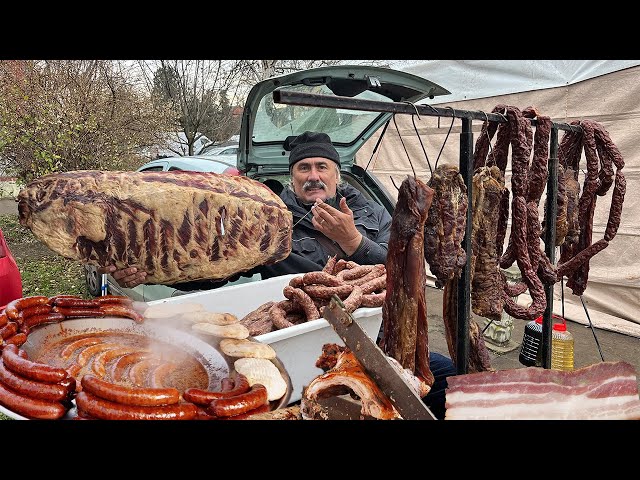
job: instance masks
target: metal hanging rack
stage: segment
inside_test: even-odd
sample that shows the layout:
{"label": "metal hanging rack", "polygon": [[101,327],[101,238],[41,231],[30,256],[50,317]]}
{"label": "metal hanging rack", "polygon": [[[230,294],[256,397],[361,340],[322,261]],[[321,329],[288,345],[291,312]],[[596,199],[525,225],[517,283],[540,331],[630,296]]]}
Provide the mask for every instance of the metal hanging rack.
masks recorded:
{"label": "metal hanging rack", "polygon": [[[460,110],[449,107],[441,108],[428,105],[418,105],[407,102],[385,102],[289,91],[276,89],[273,93],[273,102],[285,104],[401,114],[441,117],[452,117],[461,119],[459,170],[466,185],[468,198],[472,198],[473,158],[474,149],[472,127],[472,120],[491,121],[502,123],[508,122],[502,115],[477,111]],[[465,359],[456,363],[457,374],[468,374],[470,303],[470,265],[472,209],[468,208],[465,234],[462,246],[467,254],[467,263],[463,268],[458,282],[457,359]],[[555,264],[555,235],[557,207],[556,202],[557,192],[558,130],[579,132],[581,128],[569,124],[552,122],[550,135],[545,226],[545,252],[552,264]],[[553,293],[554,285],[546,285],[545,290],[547,304],[543,317],[542,340],[542,367],[549,369],[551,365],[551,354]],[[529,119],[534,127],[537,123],[535,119]]]}

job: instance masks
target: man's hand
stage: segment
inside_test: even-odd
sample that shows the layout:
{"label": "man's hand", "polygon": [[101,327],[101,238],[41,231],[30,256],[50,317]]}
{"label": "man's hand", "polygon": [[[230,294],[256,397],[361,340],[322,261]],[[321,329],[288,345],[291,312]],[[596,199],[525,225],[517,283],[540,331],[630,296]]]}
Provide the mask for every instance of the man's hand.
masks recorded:
{"label": "man's hand", "polygon": [[140,271],[135,267],[130,267],[119,270],[113,265],[109,265],[103,268],[98,268],[98,273],[103,274],[111,274],[115,281],[121,286],[127,288],[133,288],[145,282],[147,274],[145,271]]}
{"label": "man's hand", "polygon": [[313,215],[312,222],[315,228],[332,240],[338,243],[344,252],[350,256],[356,251],[362,239],[362,234],[356,229],[354,221],[353,213],[347,205],[345,197],[340,199],[340,211],[334,208],[318,199],[313,210]]}

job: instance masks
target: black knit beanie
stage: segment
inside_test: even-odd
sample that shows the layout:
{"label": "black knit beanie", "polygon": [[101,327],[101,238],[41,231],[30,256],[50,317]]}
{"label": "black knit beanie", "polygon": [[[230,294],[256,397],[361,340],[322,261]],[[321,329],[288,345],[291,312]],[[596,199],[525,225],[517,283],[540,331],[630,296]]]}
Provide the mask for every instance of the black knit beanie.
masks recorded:
{"label": "black knit beanie", "polygon": [[313,157],[319,157],[326,158],[331,160],[340,166],[340,157],[337,151],[331,142],[330,137],[326,134],[307,131],[293,139],[290,143],[291,149],[289,157],[289,164],[290,168],[297,162],[303,159]]}

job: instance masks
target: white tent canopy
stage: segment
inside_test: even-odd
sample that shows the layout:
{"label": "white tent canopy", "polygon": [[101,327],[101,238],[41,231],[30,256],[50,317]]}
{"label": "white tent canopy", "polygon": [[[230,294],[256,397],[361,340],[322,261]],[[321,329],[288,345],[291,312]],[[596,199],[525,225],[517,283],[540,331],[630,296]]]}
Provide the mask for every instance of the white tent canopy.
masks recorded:
{"label": "white tent canopy", "polygon": [[640,61],[631,60],[465,60],[438,60],[434,61],[405,61],[394,63],[394,68],[429,79],[452,92],[449,96],[438,97],[437,101],[453,102],[566,86],[634,66],[640,65]]}
{"label": "white tent canopy", "polygon": [[[564,313],[566,318],[581,323],[589,323],[582,305],[584,299],[593,324],[598,327],[640,337],[640,237],[640,61],[541,61],[489,61],[438,60],[421,62],[407,61],[394,63],[392,67],[428,78],[453,93],[426,102],[440,107],[449,106],[456,109],[490,112],[496,104],[512,105],[522,109],[533,105],[541,115],[549,115],[554,122],[569,123],[575,120],[591,119],[603,125],[622,154],[627,187],[620,226],[616,235],[607,248],[591,259],[588,285],[581,299],[565,287]],[[391,123],[377,151],[372,153],[379,136],[371,138],[358,155],[357,163],[372,170],[392,193],[412,169],[424,180],[430,177],[425,151],[432,167],[436,161],[458,165],[460,156],[460,120],[422,116],[396,115],[397,128]],[[594,218],[593,243],[604,236],[611,203],[611,189],[604,197],[598,197]],[[561,290],[559,282],[555,287],[554,313],[562,314]],[[482,121],[474,121],[472,127],[474,145],[482,125]],[[518,302],[527,304],[527,295],[521,295]],[[546,197],[546,192],[540,203],[540,216]],[[510,188],[510,164],[506,180]],[[585,175],[581,172],[579,182],[583,184]],[[580,165],[586,170],[584,155]]]}

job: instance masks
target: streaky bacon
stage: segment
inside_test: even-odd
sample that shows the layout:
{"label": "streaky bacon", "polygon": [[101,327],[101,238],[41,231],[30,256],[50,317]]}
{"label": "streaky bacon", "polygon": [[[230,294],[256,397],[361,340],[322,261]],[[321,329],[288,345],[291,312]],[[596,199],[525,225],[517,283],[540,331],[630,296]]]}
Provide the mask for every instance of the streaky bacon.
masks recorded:
{"label": "streaky bacon", "polygon": [[468,374],[449,377],[446,393],[446,419],[636,419],[640,419],[640,400],[635,369],[631,364],[624,362],[602,362],[568,372],[534,367]]}

